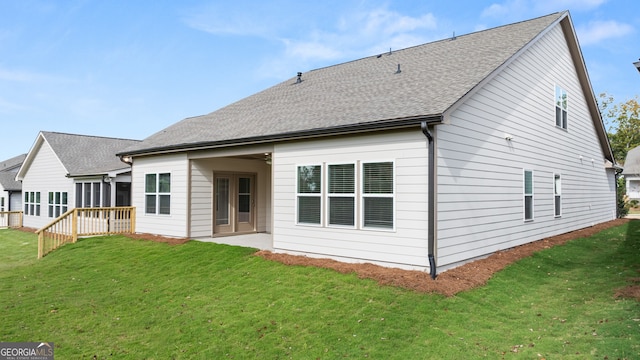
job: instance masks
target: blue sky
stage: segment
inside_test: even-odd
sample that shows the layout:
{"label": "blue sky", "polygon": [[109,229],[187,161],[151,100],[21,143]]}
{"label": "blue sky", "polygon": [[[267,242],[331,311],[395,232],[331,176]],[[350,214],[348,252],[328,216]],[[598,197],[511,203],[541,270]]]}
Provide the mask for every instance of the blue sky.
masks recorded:
{"label": "blue sky", "polygon": [[58,1],[0,0],[0,161],[29,151],[40,130],[124,138],[142,139],[184,118],[208,113],[305,71],[419,44],[511,23],[565,10],[570,11],[595,93],[608,92],[619,103],[640,95],[640,74],[631,63],[640,59],[640,13],[636,0],[506,0],[498,1],[458,0],[454,4],[442,0],[354,1],[347,0],[299,1],[222,1],[62,0]]}

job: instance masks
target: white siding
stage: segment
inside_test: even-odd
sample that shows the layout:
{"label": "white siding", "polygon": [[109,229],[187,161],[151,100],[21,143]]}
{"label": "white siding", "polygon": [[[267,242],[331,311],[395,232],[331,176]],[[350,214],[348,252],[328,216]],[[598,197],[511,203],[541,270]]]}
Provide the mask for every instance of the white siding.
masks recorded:
{"label": "white siding", "polygon": [[[302,254],[318,257],[329,257],[346,261],[369,262],[399,267],[422,268],[428,267],[427,252],[427,140],[418,128],[414,130],[308,141],[276,145],[273,156],[274,208],[274,221],[273,238],[275,251]],[[395,161],[395,231],[385,231],[296,225],[296,192],[297,166],[336,163],[356,163],[373,161]],[[356,200],[356,214],[359,214],[359,202]]]}
{"label": "white siding", "polygon": [[[604,169],[605,160],[561,29],[558,25],[497,76],[452,113],[450,124],[437,126],[438,190],[438,228],[437,257],[439,266],[455,263],[554,235],[586,227],[615,218],[615,186],[613,173]],[[555,126],[554,91],[556,83],[568,92],[568,127],[565,131]],[[534,179],[534,221],[524,223],[523,196],[523,169],[532,170]],[[554,217],[553,184],[554,174],[560,174],[562,185],[562,217]],[[505,139],[506,133],[514,137],[511,141]]]}
{"label": "white siding", "polygon": [[271,226],[270,222],[271,202],[271,175],[270,166],[262,159],[255,160],[236,158],[212,158],[208,159],[191,160],[191,175],[192,179],[191,190],[191,237],[206,237],[212,235],[213,215],[213,177],[215,172],[232,173],[256,173],[256,201],[255,208],[257,212],[256,231],[261,232],[270,232]]}
{"label": "white siding", "polygon": [[[132,169],[132,206],[136,207],[136,231],[140,233],[148,233],[178,237],[188,237],[187,215],[188,207],[188,177],[189,165],[186,153],[168,155],[148,157],[135,157]],[[151,173],[171,173],[171,206],[169,215],[145,214],[145,175]]]}
{"label": "white siding", "polygon": [[[67,173],[59,160],[47,142],[43,141],[40,145],[36,146],[32,150],[35,154],[24,176],[22,183],[22,195],[24,200],[24,194],[28,192],[40,192],[40,216],[25,215],[23,221],[24,227],[40,228],[46,225],[54,219],[48,217],[48,192],[68,192],[68,205],[69,209],[73,207],[74,203],[74,187],[72,178],[66,177]],[[21,200],[21,208],[24,212],[24,207]]]}

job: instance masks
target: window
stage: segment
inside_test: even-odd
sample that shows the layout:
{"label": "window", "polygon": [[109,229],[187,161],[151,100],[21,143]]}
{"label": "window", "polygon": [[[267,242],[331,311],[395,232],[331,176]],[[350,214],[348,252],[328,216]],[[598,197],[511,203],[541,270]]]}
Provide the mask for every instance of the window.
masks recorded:
{"label": "window", "polygon": [[363,186],[362,191],[363,227],[368,227],[392,229],[394,225],[394,171],[392,162],[379,162],[377,163],[364,163],[362,172]]}
{"label": "window", "polygon": [[567,92],[559,86],[556,86],[555,91],[555,112],[556,126],[563,129],[567,129],[567,109],[568,105],[567,100]]}
{"label": "window", "polygon": [[328,219],[329,225],[334,225],[355,226],[355,164],[340,164],[338,165],[328,165]]}
{"label": "window", "polygon": [[554,216],[556,217],[560,217],[561,215],[561,176],[558,174],[554,174]]}
{"label": "window", "polygon": [[109,184],[101,182],[92,182],[76,183],[76,208],[87,208],[94,207],[109,206],[110,202]]}
{"label": "window", "polygon": [[322,185],[321,181],[322,173],[322,167],[319,165],[313,165],[309,166],[298,166],[297,171],[297,222],[303,224],[312,224],[321,225],[322,204],[321,193]]}
{"label": "window", "polygon": [[40,216],[40,192],[25,192],[24,201],[24,214],[34,216]]}
{"label": "window", "polygon": [[6,211],[5,210],[5,199],[4,197],[0,197],[0,212]]}
{"label": "window", "polygon": [[529,221],[533,220],[534,211],[533,196],[533,171],[529,170],[524,170],[524,220]]}
{"label": "window", "polygon": [[68,210],[68,196],[67,192],[48,192],[48,216],[57,218]]}
{"label": "window", "polygon": [[145,179],[145,214],[170,214],[170,201],[171,173],[160,173],[158,174],[146,174]]}

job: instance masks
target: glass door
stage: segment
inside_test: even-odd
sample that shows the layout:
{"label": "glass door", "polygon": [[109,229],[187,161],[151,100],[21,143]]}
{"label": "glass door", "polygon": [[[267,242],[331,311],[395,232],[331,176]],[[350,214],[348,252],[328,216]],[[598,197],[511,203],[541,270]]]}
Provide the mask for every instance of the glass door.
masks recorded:
{"label": "glass door", "polygon": [[216,174],[214,177],[214,235],[220,235],[255,231],[255,175],[235,174]]}

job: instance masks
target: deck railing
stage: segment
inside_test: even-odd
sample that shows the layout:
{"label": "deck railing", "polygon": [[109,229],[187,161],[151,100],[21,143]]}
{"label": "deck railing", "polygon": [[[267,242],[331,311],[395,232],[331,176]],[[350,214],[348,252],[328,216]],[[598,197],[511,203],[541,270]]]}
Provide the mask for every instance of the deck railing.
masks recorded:
{"label": "deck railing", "polygon": [[68,211],[44,227],[36,231],[38,238],[38,258],[41,258],[52,251],[67,243],[75,243],[79,237],[114,234],[135,233],[135,207],[112,207],[110,208],[75,208]]}
{"label": "deck railing", "polygon": [[22,211],[0,211],[0,228],[15,228],[22,227],[23,213]]}

